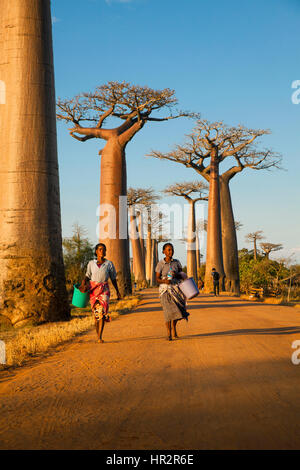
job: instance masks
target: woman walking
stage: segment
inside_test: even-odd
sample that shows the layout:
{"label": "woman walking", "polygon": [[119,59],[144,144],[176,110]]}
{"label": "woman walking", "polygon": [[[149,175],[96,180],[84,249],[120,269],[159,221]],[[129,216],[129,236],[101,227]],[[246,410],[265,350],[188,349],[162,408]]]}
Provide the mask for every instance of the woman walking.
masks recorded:
{"label": "woman walking", "polygon": [[88,288],[90,292],[90,300],[91,306],[95,319],[95,325],[99,344],[104,342],[102,338],[105,322],[109,322],[110,320],[108,313],[109,308],[110,292],[108,281],[110,279],[116,291],[118,300],[121,298],[116,278],[116,271],[112,262],[106,259],[106,246],[102,243],[98,243],[95,248],[95,256],[98,258],[89,262],[87,267],[86,276],[81,285],[81,291]]}
{"label": "woman walking", "polygon": [[168,335],[167,340],[172,341],[172,328],[174,338],[178,338],[176,326],[178,321],[183,319],[188,320],[189,313],[186,310],[186,303],[184,294],[180,290],[178,286],[179,281],[187,277],[186,276],[182,269],[181,263],[177,260],[173,259],[174,249],[173,245],[170,243],[166,243],[163,247],[163,253],[166,257],[158,263],[156,269],[156,279],[159,286],[159,291],[160,299],[163,309]]}

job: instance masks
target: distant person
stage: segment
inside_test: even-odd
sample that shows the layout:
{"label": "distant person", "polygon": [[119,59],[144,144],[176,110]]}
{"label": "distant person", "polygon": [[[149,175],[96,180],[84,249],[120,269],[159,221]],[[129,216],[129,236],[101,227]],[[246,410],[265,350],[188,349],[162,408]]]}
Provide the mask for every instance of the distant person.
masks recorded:
{"label": "distant person", "polygon": [[199,277],[198,282],[198,288],[200,292],[202,290],[204,286],[204,282],[201,277]]}
{"label": "distant person", "polygon": [[187,277],[185,273],[182,270],[181,264],[177,259],[173,259],[174,249],[173,245],[170,243],[166,243],[163,247],[163,253],[166,257],[158,263],[156,267],[156,279],[159,286],[159,294],[167,329],[167,340],[172,341],[172,328],[174,338],[178,338],[176,326],[178,321],[183,319],[188,320],[189,313],[186,310],[186,298],[179,288],[178,283],[183,279]]}
{"label": "distant person", "polygon": [[219,296],[219,282],[220,276],[218,272],[217,272],[215,268],[212,268],[212,272],[211,273],[213,280],[214,295],[217,296]]}
{"label": "distant person", "polygon": [[98,243],[95,248],[95,255],[97,259],[93,260],[88,263],[85,279],[81,283],[80,289],[82,292],[89,290],[90,294],[90,301],[93,314],[94,314],[96,331],[98,339],[98,343],[102,343],[104,342],[102,338],[105,322],[109,322],[110,320],[108,313],[109,308],[110,292],[108,281],[110,279],[116,291],[118,300],[121,298],[116,278],[116,270],[112,262],[106,259],[106,246],[102,243]]}

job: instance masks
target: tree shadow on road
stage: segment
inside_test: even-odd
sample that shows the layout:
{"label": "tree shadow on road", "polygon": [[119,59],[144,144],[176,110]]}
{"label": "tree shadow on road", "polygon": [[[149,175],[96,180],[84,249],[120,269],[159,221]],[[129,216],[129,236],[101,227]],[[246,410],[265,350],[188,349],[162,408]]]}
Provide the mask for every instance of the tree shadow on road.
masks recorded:
{"label": "tree shadow on road", "polygon": [[[188,310],[197,309],[216,308],[226,308],[247,307],[245,308],[252,307],[258,307],[258,305],[254,304],[234,303],[216,303],[208,302],[203,305],[202,301],[201,303],[193,304],[189,304],[188,302],[187,309]],[[275,305],[269,305],[272,306],[277,306]]]}
{"label": "tree shadow on road", "polygon": [[[190,310],[203,310],[209,308],[228,308],[247,307],[245,308],[252,307],[257,307],[257,305],[255,304],[233,303],[218,303],[206,302],[204,306],[202,301],[198,303],[188,303],[187,308],[188,312]],[[138,307],[131,312],[133,313],[142,313],[151,312],[162,311],[162,307],[159,305],[156,307],[142,307],[144,306]],[[272,306],[277,306],[275,305],[269,305]],[[148,305],[149,303],[145,304]]]}
{"label": "tree shadow on road", "polygon": [[290,327],[267,328],[255,329],[249,329],[251,328],[244,329],[240,329],[223,331],[207,333],[201,333],[193,335],[186,335],[180,339],[190,339],[199,337],[218,336],[222,336],[226,335],[230,336],[241,335],[283,335],[300,333],[300,326],[292,326]]}

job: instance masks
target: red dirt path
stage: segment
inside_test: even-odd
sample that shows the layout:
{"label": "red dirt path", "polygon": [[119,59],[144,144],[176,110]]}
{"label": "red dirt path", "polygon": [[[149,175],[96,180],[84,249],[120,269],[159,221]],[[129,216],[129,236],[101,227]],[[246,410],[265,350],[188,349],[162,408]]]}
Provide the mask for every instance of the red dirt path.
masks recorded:
{"label": "red dirt path", "polygon": [[292,342],[300,339],[300,312],[296,308],[251,303],[230,297],[215,297],[202,295],[189,303],[190,321],[177,324],[180,339],[170,342],[166,341],[163,317],[156,290],[145,290],[143,294],[143,301],[133,313],[121,317],[107,326],[104,333],[105,344],[97,344],[94,331],[80,337],[51,356],[23,369],[14,371],[12,377],[0,377],[0,449],[295,449],[300,448],[300,366],[291,364]]}

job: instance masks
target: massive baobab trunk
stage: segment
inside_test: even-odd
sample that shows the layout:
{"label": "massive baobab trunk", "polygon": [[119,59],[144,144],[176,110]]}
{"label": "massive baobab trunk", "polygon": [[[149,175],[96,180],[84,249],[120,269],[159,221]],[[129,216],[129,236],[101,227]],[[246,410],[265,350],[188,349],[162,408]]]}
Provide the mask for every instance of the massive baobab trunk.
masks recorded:
{"label": "massive baobab trunk", "polygon": [[229,185],[229,181],[227,178],[220,176],[220,192],[221,214],[222,236],[222,241],[223,259],[225,275],[225,290],[239,295],[240,293],[239,266],[237,241],[235,224],[230,191]]}
{"label": "massive baobab trunk", "polygon": [[56,133],[55,100],[50,0],[0,0],[0,79],[6,84],[6,105],[0,105],[0,174],[0,228],[1,232],[0,255],[0,313],[11,320],[13,325],[21,325],[28,321],[40,322],[69,319],[70,312],[66,293],[62,251],[59,184]]}
{"label": "massive baobab trunk", "polygon": [[188,226],[187,249],[187,273],[188,277],[193,277],[196,282],[198,278],[197,273],[196,247],[196,233],[195,210],[195,201],[191,200],[189,202],[189,217]]}
{"label": "massive baobab trunk", "polygon": [[213,267],[220,273],[220,285],[223,290],[224,288],[224,269],[223,264],[222,241],[221,223],[220,200],[219,171],[218,151],[214,146],[211,152],[209,201],[208,206],[208,216],[207,239],[206,269],[205,276],[205,292],[210,292],[213,287],[213,283],[211,273]]}

